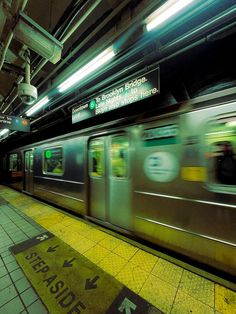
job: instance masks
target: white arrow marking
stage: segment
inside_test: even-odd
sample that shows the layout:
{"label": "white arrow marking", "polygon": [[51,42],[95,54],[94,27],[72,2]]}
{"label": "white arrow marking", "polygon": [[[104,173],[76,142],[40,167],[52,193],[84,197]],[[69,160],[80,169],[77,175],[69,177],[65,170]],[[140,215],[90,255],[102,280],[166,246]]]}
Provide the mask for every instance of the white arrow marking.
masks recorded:
{"label": "white arrow marking", "polygon": [[37,236],[36,239],[40,241],[44,241],[44,240],[48,239],[48,235],[45,234],[41,236]]}
{"label": "white arrow marking", "polygon": [[127,298],[125,297],[119,308],[118,307],[119,312],[122,312],[120,313],[124,312],[125,309],[125,314],[132,314],[131,311],[132,310],[136,310],[136,306],[137,308],[136,304],[135,304]]}

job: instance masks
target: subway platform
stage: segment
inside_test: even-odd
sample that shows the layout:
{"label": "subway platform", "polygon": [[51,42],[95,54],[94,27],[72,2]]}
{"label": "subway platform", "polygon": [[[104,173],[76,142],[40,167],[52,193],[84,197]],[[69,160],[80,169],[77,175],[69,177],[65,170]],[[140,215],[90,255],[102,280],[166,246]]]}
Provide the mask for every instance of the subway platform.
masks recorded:
{"label": "subway platform", "polygon": [[183,314],[187,313],[212,314],[231,314],[236,313],[236,292],[212,280],[206,279],[202,270],[202,276],[165,259],[163,255],[122,236],[55,208],[26,195],[1,185],[0,187],[0,314],[7,314],[27,313],[38,314],[50,313],[55,314],[65,313],[116,314],[122,313],[129,314],[151,314],[164,313]]}

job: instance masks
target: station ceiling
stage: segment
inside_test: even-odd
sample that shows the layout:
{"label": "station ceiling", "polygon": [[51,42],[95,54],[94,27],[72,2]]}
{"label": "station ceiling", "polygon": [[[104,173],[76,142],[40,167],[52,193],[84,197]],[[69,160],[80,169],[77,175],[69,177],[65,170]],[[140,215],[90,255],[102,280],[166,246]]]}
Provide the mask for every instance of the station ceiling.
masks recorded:
{"label": "station ceiling", "polygon": [[[30,83],[38,89],[38,100],[50,92],[51,102],[36,114],[30,117],[31,125],[31,134],[40,133],[51,128],[56,134],[61,129],[61,125],[71,124],[71,109],[75,105],[99,91],[135,72],[153,65],[160,65],[161,71],[161,83],[163,94],[171,94],[171,102],[177,102],[198,96],[207,88],[213,89],[230,87],[235,81],[235,66],[236,2],[232,0],[193,0],[191,4],[191,10],[186,10],[185,14],[174,17],[156,30],[149,32],[145,28],[146,22],[152,13],[169,1],[157,0],[71,0],[14,0],[0,0],[0,66],[0,113],[13,116],[25,116],[30,106],[25,104],[18,96],[18,85],[25,81],[25,68],[30,59]],[[106,48],[111,46],[115,47],[116,55],[113,60],[71,89],[60,95],[55,88],[64,80]],[[53,57],[44,55],[44,47],[48,43],[36,38],[36,43],[28,42],[31,40],[29,28],[23,36],[19,24],[29,23],[34,35],[38,30],[54,38],[58,44],[57,49]],[[27,135],[19,132],[11,132],[9,137],[1,140],[2,145],[11,141],[15,146],[19,139]]]}

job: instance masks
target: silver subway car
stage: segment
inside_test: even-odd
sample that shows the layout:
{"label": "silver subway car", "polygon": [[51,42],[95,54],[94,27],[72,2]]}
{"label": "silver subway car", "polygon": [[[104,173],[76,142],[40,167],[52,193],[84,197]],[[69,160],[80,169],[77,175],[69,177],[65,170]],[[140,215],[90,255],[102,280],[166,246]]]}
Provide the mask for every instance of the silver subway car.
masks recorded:
{"label": "silver subway car", "polygon": [[196,260],[236,276],[236,100],[235,90],[231,89],[195,99],[179,105],[178,110],[153,117],[131,119],[116,127],[116,122],[91,129],[75,132],[26,147],[22,147],[8,153],[7,162],[11,185],[19,189],[108,225],[127,231]]}

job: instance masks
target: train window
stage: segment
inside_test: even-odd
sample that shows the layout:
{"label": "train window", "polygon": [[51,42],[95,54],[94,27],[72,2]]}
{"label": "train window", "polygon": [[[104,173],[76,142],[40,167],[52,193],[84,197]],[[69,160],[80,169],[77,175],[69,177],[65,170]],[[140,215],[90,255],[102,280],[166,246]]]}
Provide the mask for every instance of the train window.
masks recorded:
{"label": "train window", "polygon": [[19,155],[16,153],[12,153],[14,154],[10,154],[9,157],[9,170],[12,171],[20,171],[21,169],[21,161]]}
{"label": "train window", "polygon": [[128,139],[127,137],[122,135],[123,136],[114,136],[111,141],[111,146],[110,150],[111,158],[111,172],[113,177],[123,178],[127,178],[128,174],[128,152],[129,144]]}
{"label": "train window", "polygon": [[208,173],[209,181],[212,183],[218,184],[226,186],[231,186],[236,185],[236,116],[223,118],[216,120],[211,123],[206,136],[208,150],[207,154],[208,160]]}
{"label": "train window", "polygon": [[102,177],[104,174],[104,144],[102,140],[98,139],[94,140],[93,139],[90,143],[89,156],[89,162],[90,176],[93,177]]}
{"label": "train window", "polygon": [[64,173],[63,164],[63,152],[62,147],[58,147],[54,148],[51,148],[44,150],[44,171],[45,173],[49,173],[55,175],[61,175]]}

